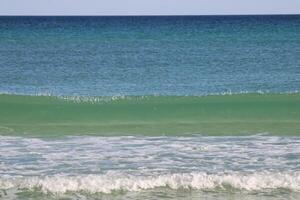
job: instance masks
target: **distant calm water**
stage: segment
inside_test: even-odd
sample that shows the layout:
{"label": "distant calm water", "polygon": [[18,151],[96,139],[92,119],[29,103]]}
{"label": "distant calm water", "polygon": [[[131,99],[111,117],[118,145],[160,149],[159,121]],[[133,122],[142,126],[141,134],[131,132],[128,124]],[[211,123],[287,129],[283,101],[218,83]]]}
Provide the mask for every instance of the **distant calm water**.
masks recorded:
{"label": "distant calm water", "polygon": [[173,17],[0,17],[0,65],[1,69],[0,78],[0,92],[5,93],[72,95],[99,96],[110,95],[200,95],[214,93],[230,92],[238,93],[242,91],[255,92],[259,91],[284,92],[299,90],[300,86],[300,15],[294,16],[249,16]]}
{"label": "distant calm water", "polygon": [[236,199],[259,200],[300,199],[300,16],[300,15],[278,16],[203,16],[161,17],[0,17],[0,199],[147,199],[207,199],[211,200]]}

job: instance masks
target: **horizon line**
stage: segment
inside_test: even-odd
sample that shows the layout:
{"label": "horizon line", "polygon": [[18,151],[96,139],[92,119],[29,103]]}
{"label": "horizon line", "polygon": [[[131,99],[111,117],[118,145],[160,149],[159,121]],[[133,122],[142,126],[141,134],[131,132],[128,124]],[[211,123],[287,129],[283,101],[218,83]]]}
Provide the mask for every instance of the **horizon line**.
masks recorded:
{"label": "horizon line", "polygon": [[115,15],[111,14],[103,15],[92,15],[94,14],[82,15],[73,14],[67,15],[59,15],[61,14],[55,15],[57,14],[51,15],[35,15],[37,14],[31,15],[23,15],[19,14],[13,15],[1,15],[0,13],[0,17],[168,17],[193,16],[271,16],[294,15],[300,15],[300,14],[292,13],[284,14],[278,13],[280,14],[275,13],[277,14],[155,14],[139,15],[135,14],[121,15]]}

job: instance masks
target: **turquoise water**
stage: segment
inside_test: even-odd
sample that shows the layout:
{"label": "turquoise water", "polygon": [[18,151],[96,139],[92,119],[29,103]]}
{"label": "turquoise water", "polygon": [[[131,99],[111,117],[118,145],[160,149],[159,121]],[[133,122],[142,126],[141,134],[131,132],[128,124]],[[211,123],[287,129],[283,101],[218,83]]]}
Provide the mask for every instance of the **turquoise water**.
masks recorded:
{"label": "turquoise water", "polygon": [[300,199],[300,94],[300,15],[283,16],[217,16],[147,17],[0,17],[0,199],[172,199],[245,199],[252,200]]}
{"label": "turquoise water", "polygon": [[50,137],[72,135],[124,136],[156,136],[167,135],[171,136],[196,135],[250,135],[260,133],[267,133],[271,135],[282,135],[299,136],[300,126],[300,96],[297,92],[293,94],[245,94],[198,96],[134,96],[112,97],[66,97],[15,95],[0,95],[0,131],[2,135],[10,135],[42,137]]}

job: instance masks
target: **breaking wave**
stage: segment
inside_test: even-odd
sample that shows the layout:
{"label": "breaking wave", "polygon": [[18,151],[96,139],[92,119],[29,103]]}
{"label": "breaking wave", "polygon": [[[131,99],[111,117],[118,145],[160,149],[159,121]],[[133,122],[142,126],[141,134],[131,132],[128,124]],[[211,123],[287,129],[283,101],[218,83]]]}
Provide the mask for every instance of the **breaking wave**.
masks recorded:
{"label": "breaking wave", "polygon": [[15,189],[30,189],[28,190],[38,189],[45,193],[60,193],[84,191],[91,193],[111,193],[115,191],[138,191],[163,187],[167,187],[174,190],[181,189],[210,190],[237,190],[254,191],[284,189],[299,192],[300,190],[300,173],[298,172],[283,173],[277,172],[257,172],[252,174],[234,173],[213,174],[203,173],[173,174],[154,176],[144,177],[129,175],[116,175],[108,174],[102,175],[72,176],[74,177],[64,176],[30,177],[8,177],[0,179],[0,189],[4,190]]}

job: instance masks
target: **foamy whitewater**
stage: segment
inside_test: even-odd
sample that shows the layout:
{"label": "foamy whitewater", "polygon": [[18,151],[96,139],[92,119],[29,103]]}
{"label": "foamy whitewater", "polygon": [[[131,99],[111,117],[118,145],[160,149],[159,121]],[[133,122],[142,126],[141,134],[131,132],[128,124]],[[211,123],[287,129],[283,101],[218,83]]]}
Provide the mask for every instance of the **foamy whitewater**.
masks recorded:
{"label": "foamy whitewater", "polygon": [[253,194],[259,194],[263,196],[286,197],[297,196],[300,191],[300,137],[279,137],[260,135],[253,136],[223,137],[205,137],[201,136],[189,137],[93,137],[82,136],[51,139],[43,139],[2,136],[0,140],[0,183],[1,197],[7,199],[14,199],[25,194],[40,194],[40,197],[58,199],[63,197],[74,198],[78,195],[87,195],[93,198],[99,197],[118,198],[125,195],[135,195],[138,200],[142,194],[154,198],[157,191],[163,195],[172,194],[177,198],[175,191],[183,191],[187,198],[202,197],[213,198],[207,195],[214,193],[216,197],[221,198],[225,194],[240,195],[251,199]]}

